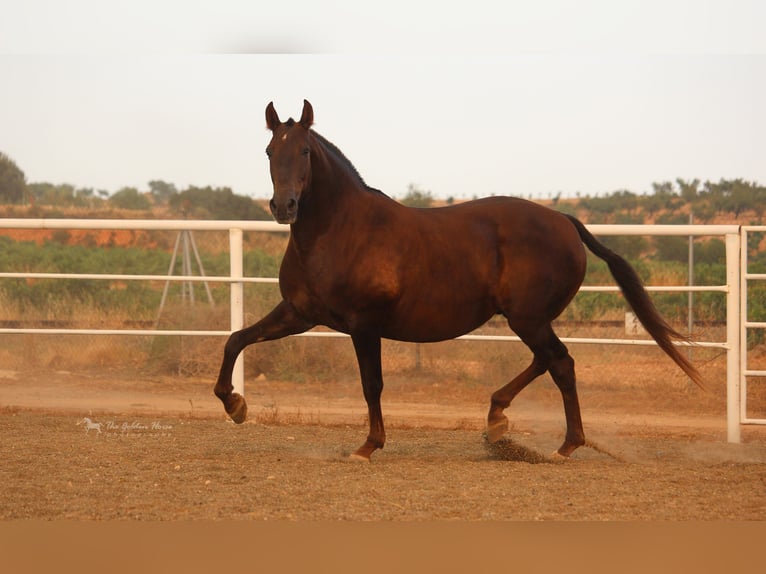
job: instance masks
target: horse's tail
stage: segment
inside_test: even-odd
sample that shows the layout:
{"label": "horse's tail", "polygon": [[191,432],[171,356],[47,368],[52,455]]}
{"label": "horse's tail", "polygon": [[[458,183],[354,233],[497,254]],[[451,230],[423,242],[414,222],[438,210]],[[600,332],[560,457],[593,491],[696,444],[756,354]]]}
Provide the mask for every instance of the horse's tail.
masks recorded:
{"label": "horse's tail", "polygon": [[688,337],[674,330],[660,315],[649,296],[636,272],[626,260],[612,251],[597,240],[577,218],[567,215],[577,230],[583,243],[597,256],[605,261],[628,303],[646,330],[657,343],[660,348],[701,388],[705,388],[700,374],[687,358],[682,355],[673,343],[674,340],[685,342],[690,342]]}

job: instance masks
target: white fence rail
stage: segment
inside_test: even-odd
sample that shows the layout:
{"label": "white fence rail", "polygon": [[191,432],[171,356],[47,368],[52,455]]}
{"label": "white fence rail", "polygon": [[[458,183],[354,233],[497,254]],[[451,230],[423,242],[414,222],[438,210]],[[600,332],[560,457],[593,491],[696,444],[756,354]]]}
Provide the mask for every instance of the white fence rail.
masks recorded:
{"label": "white fence rail", "polygon": [[[0,271],[0,278],[51,279],[84,279],[132,281],[179,281],[222,282],[230,284],[230,330],[94,329],[35,328],[0,328],[0,334],[121,335],[146,335],[225,336],[244,327],[244,283],[274,283],[278,281],[275,277],[245,277],[243,270],[243,231],[287,233],[290,228],[273,222],[251,221],[147,220],[21,219],[0,219],[0,229],[71,230],[75,229],[114,230],[229,231],[230,272],[228,276],[198,276],[50,273],[31,273],[16,271]],[[724,238],[726,247],[726,283],[722,285],[696,286],[648,286],[649,291],[682,292],[718,291],[726,294],[726,340],[717,342],[696,342],[698,346],[724,349],[727,354],[727,435],[729,442],[740,442],[740,424],[766,424],[766,421],[747,418],[745,402],[746,376],[766,376],[766,372],[742,370],[747,361],[746,329],[766,326],[746,322],[746,281],[741,280],[741,270],[746,268],[746,237],[748,228],[743,232],[738,225],[588,225],[589,230],[596,235],[671,236],[716,236]],[[563,342],[578,343],[632,345],[654,345],[654,341],[626,339],[562,338]],[[233,380],[236,390],[244,394],[244,375],[243,364],[241,356],[235,367]],[[469,334],[460,338],[468,340],[497,340],[518,341],[518,337]],[[620,291],[616,286],[582,286],[581,291]],[[303,335],[319,337],[346,336],[339,333],[311,331]],[[760,276],[746,275],[748,280],[766,279]]]}

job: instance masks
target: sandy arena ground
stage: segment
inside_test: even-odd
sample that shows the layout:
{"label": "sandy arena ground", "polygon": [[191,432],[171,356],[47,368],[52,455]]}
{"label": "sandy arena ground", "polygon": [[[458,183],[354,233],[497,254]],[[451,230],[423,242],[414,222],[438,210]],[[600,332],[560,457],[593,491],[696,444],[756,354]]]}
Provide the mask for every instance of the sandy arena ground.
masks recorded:
{"label": "sandy arena ground", "polygon": [[[239,426],[227,421],[207,379],[125,380],[59,373],[28,377],[15,373],[1,373],[0,394],[1,519],[152,520],[425,521],[703,520],[766,520],[766,428],[743,426],[743,444],[727,444],[724,415],[673,416],[643,412],[639,406],[589,408],[583,399],[583,414],[590,446],[581,448],[566,464],[554,464],[545,457],[559,445],[565,431],[560,400],[549,393],[522,393],[508,411],[513,427],[505,442],[489,449],[482,438],[485,402],[416,399],[392,385],[383,401],[389,439],[385,449],[374,454],[371,464],[348,462],[345,457],[366,437],[365,408],[360,389],[351,381],[333,388],[266,381],[248,381],[249,421]],[[87,416],[97,428],[83,423]]]}

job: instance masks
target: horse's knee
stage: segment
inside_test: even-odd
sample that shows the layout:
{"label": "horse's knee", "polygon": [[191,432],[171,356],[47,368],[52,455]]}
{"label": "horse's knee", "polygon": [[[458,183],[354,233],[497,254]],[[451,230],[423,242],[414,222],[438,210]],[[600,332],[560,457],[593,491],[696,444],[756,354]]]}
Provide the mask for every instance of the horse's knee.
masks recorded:
{"label": "horse's knee", "polygon": [[224,351],[225,355],[230,356],[237,356],[241,351],[243,347],[242,340],[242,331],[238,331],[231,334],[228,338],[226,342],[224,347]]}

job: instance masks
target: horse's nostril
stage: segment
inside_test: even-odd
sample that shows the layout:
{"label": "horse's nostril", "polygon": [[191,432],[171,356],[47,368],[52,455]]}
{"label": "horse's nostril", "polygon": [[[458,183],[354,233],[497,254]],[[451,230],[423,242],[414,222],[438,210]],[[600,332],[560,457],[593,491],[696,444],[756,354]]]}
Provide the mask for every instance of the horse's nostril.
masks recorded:
{"label": "horse's nostril", "polygon": [[272,211],[275,211],[276,209],[276,202],[273,200],[275,199],[271,199],[269,203],[269,206]]}
{"label": "horse's nostril", "polygon": [[294,209],[296,206],[296,200],[292,198],[289,198],[287,202],[287,208],[290,210]]}

